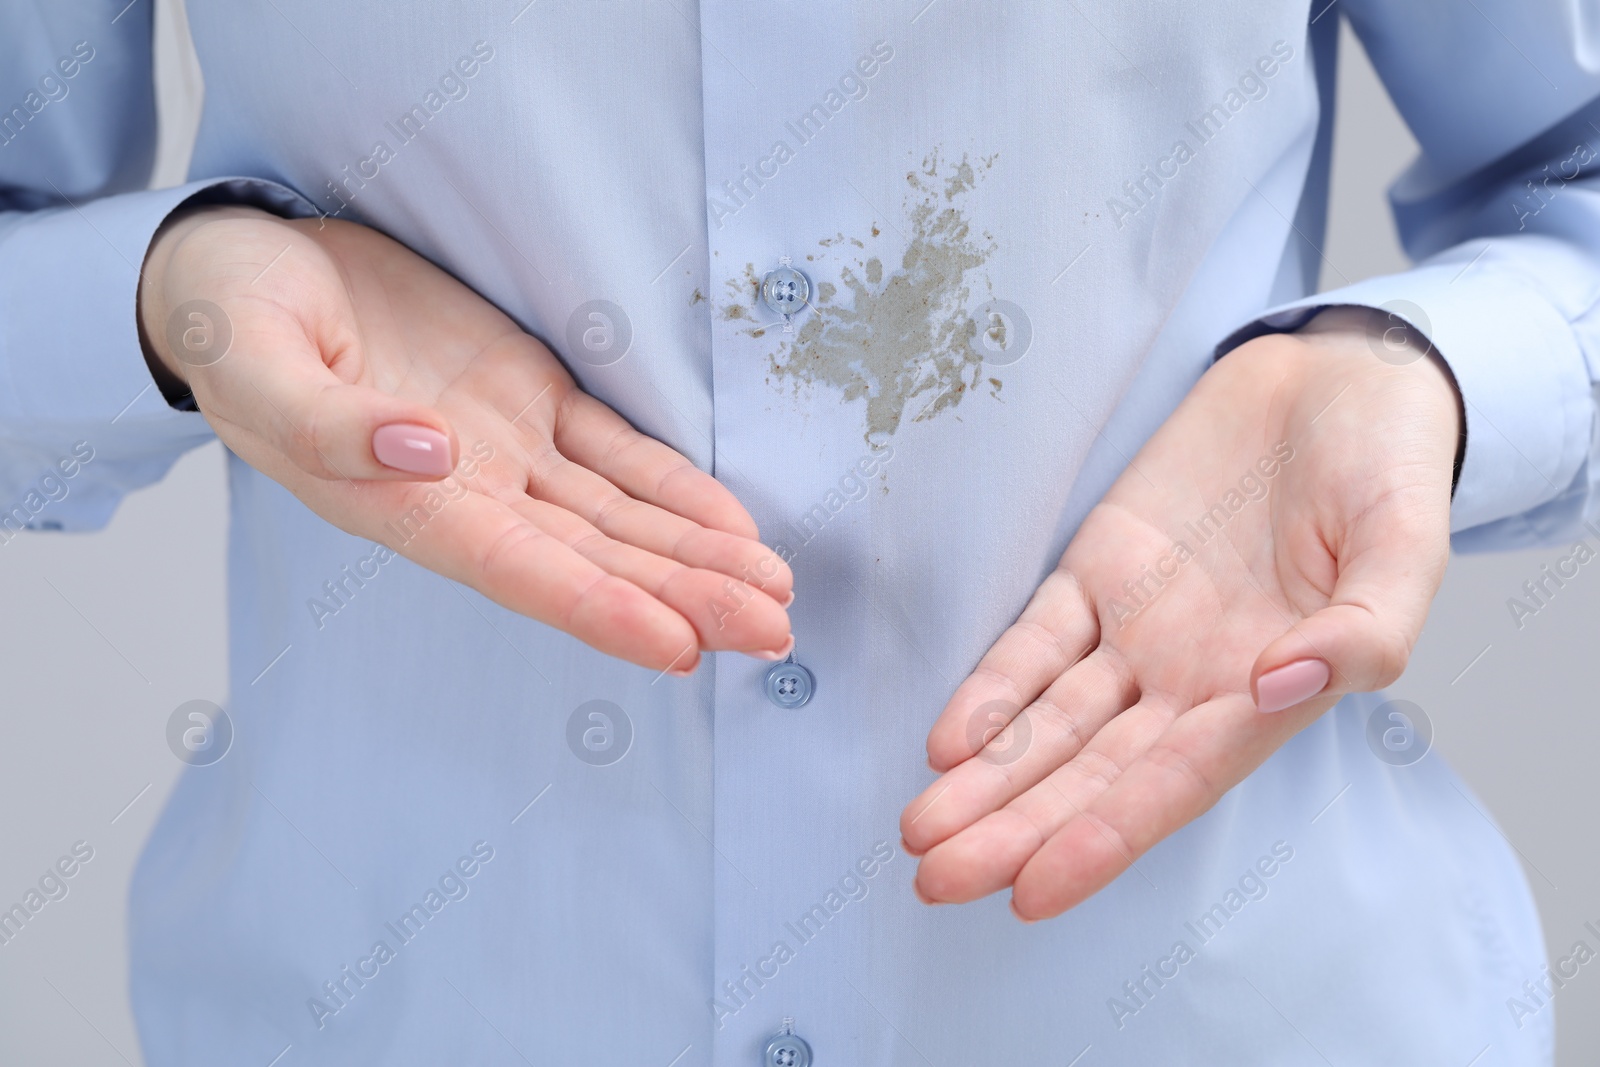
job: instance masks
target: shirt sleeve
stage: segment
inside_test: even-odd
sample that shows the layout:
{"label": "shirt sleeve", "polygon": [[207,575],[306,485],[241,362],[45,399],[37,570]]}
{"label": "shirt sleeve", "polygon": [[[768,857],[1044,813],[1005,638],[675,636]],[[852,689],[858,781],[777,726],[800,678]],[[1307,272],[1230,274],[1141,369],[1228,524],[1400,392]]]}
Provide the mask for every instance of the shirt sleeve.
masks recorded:
{"label": "shirt sleeve", "polygon": [[1466,550],[1551,544],[1581,535],[1596,503],[1596,384],[1600,375],[1600,116],[1600,23],[1579,17],[1565,0],[1488,0],[1443,4],[1425,0],[1345,0],[1341,4],[1423,152],[1389,191],[1402,244],[1417,266],[1275,308],[1225,339],[1219,353],[1260,334],[1297,328],[1322,308],[1347,304],[1379,309],[1425,334],[1452,371],[1465,403],[1467,443],[1451,513],[1455,547]]}
{"label": "shirt sleeve", "polygon": [[153,234],[172,211],[196,196],[253,203],[288,214],[310,214],[308,203],[281,185],[252,179],[219,179],[156,191],[144,190],[153,162],[156,122],[151,63],[151,3],[13,4],[0,37],[0,544],[24,528],[86,530],[104,526],[124,493],[159,480],[183,452],[210,439],[210,430],[200,414],[176,410],[163,399],[146,366],[138,334],[136,304],[140,269]]}

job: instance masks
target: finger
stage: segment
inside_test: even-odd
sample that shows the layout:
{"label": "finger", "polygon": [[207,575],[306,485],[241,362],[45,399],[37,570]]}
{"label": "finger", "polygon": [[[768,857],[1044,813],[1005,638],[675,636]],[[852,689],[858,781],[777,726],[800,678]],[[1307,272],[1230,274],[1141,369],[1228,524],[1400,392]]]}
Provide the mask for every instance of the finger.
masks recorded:
{"label": "finger", "polygon": [[319,478],[334,480],[434,481],[449,475],[455,466],[458,448],[454,432],[442,414],[427,405],[389,395],[374,388],[344,382],[324,363],[325,358],[349,358],[354,338],[333,341],[341,351],[329,353],[296,324],[271,316],[247,320],[240,314],[239,334],[224,359],[191,378],[201,410],[255,433],[302,471]]}
{"label": "finger", "polygon": [[1222,696],[1176,717],[1171,726],[1096,799],[1050,837],[1026,863],[1015,879],[1011,908],[1028,922],[1056,915],[1090,897],[1128,869],[1154,845],[1211,808],[1224,792],[1239,782],[1299,728],[1289,717],[1261,716],[1247,693]]}
{"label": "finger", "polygon": [[416,562],[475,589],[509,609],[567,632],[601,651],[656,670],[685,673],[697,666],[699,639],[690,621],[638,586],[609,572],[526,519],[506,504],[482,493],[464,492],[428,510],[413,497],[384,528],[383,542]]}
{"label": "finger", "polygon": [[670,447],[637,431],[613,410],[590,395],[574,390],[557,415],[555,439],[558,449],[569,458],[616,484],[630,495],[709,528],[752,540],[759,538],[757,527],[747,510],[727,488]]}
{"label": "finger", "polygon": [[1137,689],[1119,657],[1101,649],[1070,668],[1020,714],[1001,727],[995,727],[1006,706],[978,705],[968,725],[968,742],[988,741],[975,755],[950,770],[907,807],[900,820],[904,846],[916,856],[1018,798],[1077,755],[1099,731],[1137,700]]}
{"label": "finger", "polygon": [[930,767],[943,773],[973,756],[977,748],[968,730],[975,718],[989,722],[992,714],[1007,722],[1096,645],[1099,634],[1097,618],[1076,576],[1060,567],[1041,584],[1016,622],[1002,634],[966,680],[960,685],[930,731],[927,746]]}
{"label": "finger", "polygon": [[675,610],[694,627],[702,650],[736,650],[761,654],[762,658],[777,659],[788,652],[792,641],[787,613],[777,602],[755,588],[719,573],[691,567],[612,539],[572,513],[544,501],[523,497],[519,500],[503,498],[519,514],[607,572],[631,582]]}
{"label": "finger", "polygon": [[628,495],[601,475],[549,448],[544,454],[535,456],[527,494],[571,511],[609,537],[693,567],[714,570],[762,589],[778,603],[786,603],[793,588],[793,574],[777,554],[756,540],[700,525],[696,521]]}
{"label": "finger", "polygon": [[1264,649],[1251,670],[1251,686],[1261,712],[1274,712],[1299,705],[1313,697],[1378,690],[1394,682],[1403,672],[1439,586],[1448,556],[1448,508],[1407,507],[1396,501],[1366,514],[1343,548],[1329,605],[1300,621]]}
{"label": "finger", "polygon": [[1012,884],[1024,865],[1040,847],[1099,797],[1160,738],[1173,721],[1174,711],[1160,702],[1141,702],[1111,720],[1076,757],[1060,765],[1035,786],[927,852],[915,877],[919,893],[926,901],[963,902],[978,899]]}

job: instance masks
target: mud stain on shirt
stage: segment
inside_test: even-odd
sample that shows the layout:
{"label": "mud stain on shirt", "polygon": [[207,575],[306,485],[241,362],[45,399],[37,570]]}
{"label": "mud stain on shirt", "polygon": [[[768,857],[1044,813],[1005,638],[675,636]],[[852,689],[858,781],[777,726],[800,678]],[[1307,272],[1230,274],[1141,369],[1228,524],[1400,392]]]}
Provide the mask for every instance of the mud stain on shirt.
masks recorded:
{"label": "mud stain on shirt", "polygon": [[[796,319],[797,332],[770,355],[769,381],[794,387],[828,387],[838,391],[846,402],[865,401],[867,441],[893,435],[903,420],[924,421],[960,404],[967,393],[983,385],[998,399],[999,381],[985,378],[978,324],[971,313],[992,295],[981,269],[997,248],[993,239],[974,231],[961,202],[995,160],[944,162],[935,151],[907,175],[906,213],[911,232],[889,231],[905,241],[898,267],[891,269],[876,255],[840,266],[837,277],[850,298],[843,301],[833,282],[818,282],[811,307]],[[730,294],[745,304],[754,295],[756,283],[752,266],[745,287],[730,281]],[[823,248],[864,248],[862,241],[839,234],[819,241]],[[723,310],[726,319],[753,318],[741,308]]]}

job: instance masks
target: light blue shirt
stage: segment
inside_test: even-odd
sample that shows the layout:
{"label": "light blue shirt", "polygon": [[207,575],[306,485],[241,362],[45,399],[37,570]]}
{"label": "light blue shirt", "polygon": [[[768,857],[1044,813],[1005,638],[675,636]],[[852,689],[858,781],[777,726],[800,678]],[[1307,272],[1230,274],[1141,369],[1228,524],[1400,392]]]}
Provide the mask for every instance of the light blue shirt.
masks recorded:
{"label": "light blue shirt", "polygon": [[[200,414],[173,410],[150,383],[134,326],[136,267],[161,219],[196,193],[373,224],[456,274],[560,353],[586,389],[726,482],[797,572],[796,651],[818,683],[806,707],[780,711],[763,694],[764,663],[721,654],[684,680],[625,666],[326,524],[275,483],[230,456],[231,750],[185,772],[141,861],[131,898],[131,995],[151,1065],[569,1063],[753,1067],[787,1018],[823,1067],[984,1064],[1547,1064],[1552,1032],[1538,919],[1514,856],[1437,755],[1394,767],[1367,735],[1382,696],[1349,697],[1100,895],[1057,920],[1023,927],[999,896],[963,907],[918,905],[896,831],[900,809],[928,783],[924,735],[947,698],[1050,570],[1084,515],[1220,350],[1332,302],[1387,306],[1433,338],[1462,386],[1470,435],[1452,517],[1459,545],[1490,547],[1567,538],[1585,512],[1597,361],[1596,28],[1572,0],[1296,3],[1110,4],[607,2],[189,4],[208,96],[189,186],[139,192],[151,158],[150,3],[9,4],[0,70],[0,522],[88,530],[211,434]],[[1326,195],[1333,58],[1338,17],[1350,17],[1424,149],[1393,194],[1415,269],[1313,298]],[[789,333],[752,285],[787,258],[814,287]],[[61,501],[32,491],[82,441],[93,450]]]}

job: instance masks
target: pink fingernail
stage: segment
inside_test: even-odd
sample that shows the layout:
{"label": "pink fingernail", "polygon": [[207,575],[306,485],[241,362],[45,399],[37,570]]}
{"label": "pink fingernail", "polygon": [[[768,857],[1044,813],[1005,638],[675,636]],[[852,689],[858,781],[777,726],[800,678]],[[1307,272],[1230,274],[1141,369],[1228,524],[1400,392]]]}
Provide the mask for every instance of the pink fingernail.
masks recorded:
{"label": "pink fingernail", "polygon": [[1023,916],[1017,908],[1014,897],[1009,901],[1008,906],[1016,919],[1025,924],[1034,924],[1040,920],[1034,919],[1030,919]]}
{"label": "pink fingernail", "polygon": [[795,593],[792,589],[781,606],[787,608],[793,604],[795,600]]}
{"label": "pink fingernail", "polygon": [[1276,712],[1296,705],[1314,696],[1327,686],[1331,675],[1329,666],[1318,658],[1296,661],[1263,674],[1257,681],[1258,709],[1263,712]]}
{"label": "pink fingernail", "polygon": [[914,894],[921,903],[930,906],[938,906],[945,902],[935,900],[925,895],[915,881],[913,881],[912,889]]}
{"label": "pink fingernail", "polygon": [[373,434],[371,445],[373,453],[379,462],[390,468],[408,473],[435,476],[448,475],[452,469],[449,439],[445,435],[433,429],[415,424],[395,423],[379,427]]}
{"label": "pink fingernail", "polygon": [[767,661],[776,661],[784,659],[794,647],[794,638],[792,634],[784,645],[779,650],[759,650],[748,652],[752,657]]}

